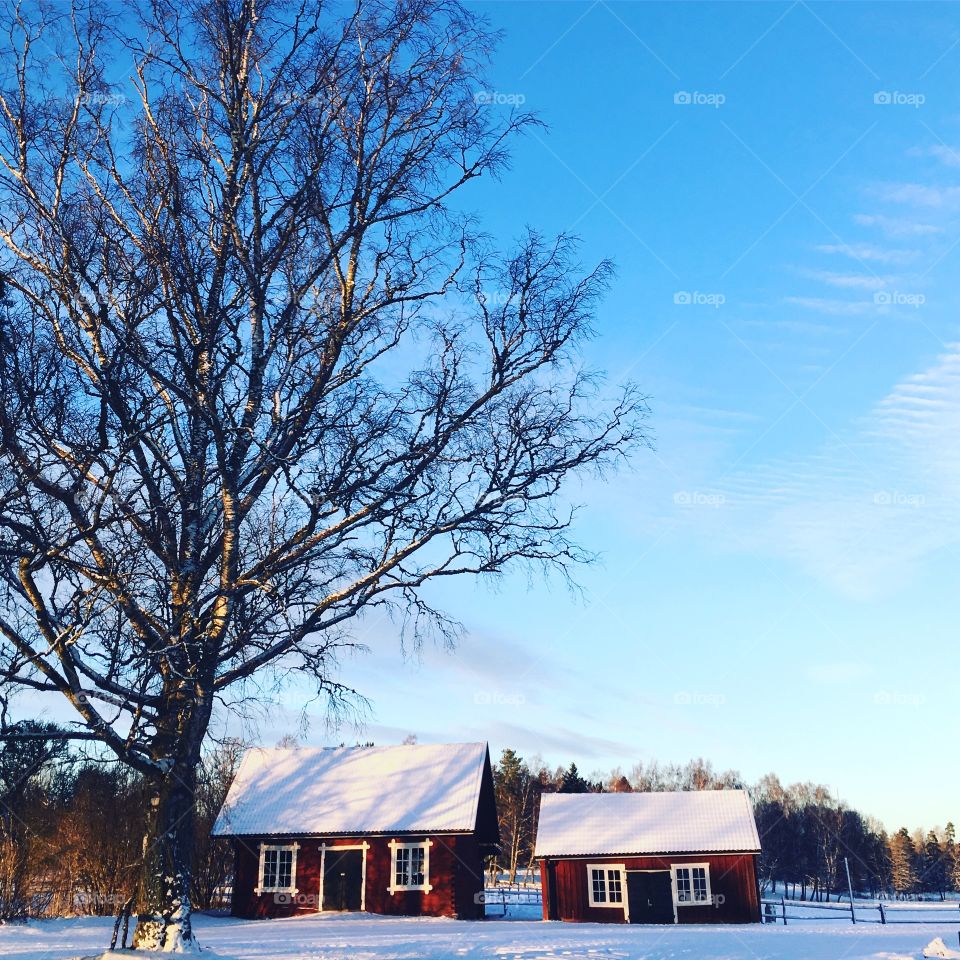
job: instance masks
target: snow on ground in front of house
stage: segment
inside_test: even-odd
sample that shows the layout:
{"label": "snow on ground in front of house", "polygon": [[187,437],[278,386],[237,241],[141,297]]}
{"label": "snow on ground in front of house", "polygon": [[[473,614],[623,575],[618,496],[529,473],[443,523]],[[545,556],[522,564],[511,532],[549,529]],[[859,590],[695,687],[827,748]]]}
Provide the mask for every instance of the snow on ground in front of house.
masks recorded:
{"label": "snow on ground in front of house", "polygon": [[[392,918],[369,915],[346,914],[309,916],[280,920],[243,921],[227,917],[195,916],[195,929],[201,944],[215,956],[254,960],[478,960],[753,960],[895,960],[921,957],[924,946],[939,935],[950,946],[958,945],[958,923],[863,925],[812,922],[789,925],[685,926],[629,926],[587,923],[542,922],[534,919],[467,921],[426,918]],[[73,957],[98,955],[107,947],[113,926],[110,917],[51,920],[0,926],[0,957],[21,960],[66,960]]]}

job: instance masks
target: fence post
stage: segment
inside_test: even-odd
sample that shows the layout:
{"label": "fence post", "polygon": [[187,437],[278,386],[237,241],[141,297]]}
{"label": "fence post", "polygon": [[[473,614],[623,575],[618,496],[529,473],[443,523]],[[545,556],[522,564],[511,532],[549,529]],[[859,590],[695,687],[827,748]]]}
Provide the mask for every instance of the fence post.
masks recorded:
{"label": "fence post", "polygon": [[787,924],[787,917],[786,912],[785,901],[784,897],[781,897],[782,915],[783,922],[785,927]]}
{"label": "fence post", "polygon": [[882,901],[879,903],[880,921],[882,925],[886,923],[884,907]]}
{"label": "fence post", "polygon": [[848,884],[848,889],[850,900],[850,907],[852,923],[855,925],[856,921],[853,892],[848,859],[846,856],[844,859],[846,873]]}

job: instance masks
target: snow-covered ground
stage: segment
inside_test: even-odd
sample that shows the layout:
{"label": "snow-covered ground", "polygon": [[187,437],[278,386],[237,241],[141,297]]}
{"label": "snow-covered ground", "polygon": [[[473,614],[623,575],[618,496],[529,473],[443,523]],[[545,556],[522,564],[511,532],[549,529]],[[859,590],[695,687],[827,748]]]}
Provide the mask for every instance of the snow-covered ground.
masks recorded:
{"label": "snow-covered ground", "polygon": [[[789,925],[647,927],[593,924],[547,923],[533,919],[491,920],[480,922],[414,918],[344,915],[310,916],[287,920],[245,921],[223,917],[197,916],[196,929],[202,944],[215,953],[244,960],[450,960],[486,958],[497,960],[717,960],[890,960],[920,957],[922,948],[938,935],[950,946],[958,946],[957,924],[865,925],[808,922]],[[105,917],[45,921],[0,927],[0,957],[21,960],[59,960],[102,952],[109,942],[112,922]]]}

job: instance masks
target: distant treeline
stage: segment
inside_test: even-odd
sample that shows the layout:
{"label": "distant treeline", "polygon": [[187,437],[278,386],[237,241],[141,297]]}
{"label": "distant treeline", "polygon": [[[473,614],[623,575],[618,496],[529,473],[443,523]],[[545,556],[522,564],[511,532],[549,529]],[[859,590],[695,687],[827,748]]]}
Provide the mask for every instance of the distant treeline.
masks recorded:
{"label": "distant treeline", "polygon": [[903,898],[945,896],[960,889],[960,871],[953,824],[911,833],[905,826],[891,836],[874,819],[839,802],[826,786],[803,782],[785,787],[773,773],[750,786],[736,771],[716,772],[709,762],[699,758],[682,765],[653,763],[635,766],[627,775],[619,768],[606,775],[582,776],[575,763],[551,770],[535,759],[528,762],[508,748],[493,768],[500,821],[502,852],[493,868],[515,880],[519,870],[531,866],[540,796],[544,793],[633,792],[746,788],[752,800],[761,841],[760,882],[766,888],[776,887],[802,899],[825,899],[847,894],[846,860],[855,894]]}
{"label": "distant treeline", "polygon": [[[43,915],[116,914],[134,893],[142,858],[143,826],[148,798],[140,778],[118,764],[90,758],[66,749],[62,741],[37,739],[0,743],[0,920]],[[232,855],[228,844],[211,842],[208,834],[236,771],[241,751],[240,744],[226,743],[209,752],[199,770],[196,798],[198,813],[194,846],[193,903],[196,908],[208,908],[232,869]],[[22,724],[22,728],[42,733],[50,729],[38,724]]]}
{"label": "distant treeline", "polygon": [[[844,858],[848,860],[855,892],[872,896],[943,897],[960,888],[960,874],[953,826],[911,833],[905,827],[888,837],[879,823],[837,801],[825,786],[804,783],[784,787],[772,773],[751,786],[735,771],[716,772],[708,761],[695,760],[683,765],[648,764],[584,778],[575,764],[551,770],[535,759],[528,762],[508,748],[493,768],[500,820],[501,853],[490,869],[516,878],[519,871],[532,865],[535,829],[542,793],[623,792],[746,788],[752,797],[762,844],[760,875],[762,884],[804,899],[822,899],[846,893]],[[0,920],[31,915],[114,914],[134,894],[141,861],[143,824],[148,798],[139,778],[119,765],[68,750],[61,741],[40,739],[0,742]],[[239,764],[244,745],[233,741],[218,745],[204,757],[196,786],[197,826],[194,842],[193,903],[198,910],[211,907],[230,878],[233,857],[228,843],[211,841],[208,835]],[[35,723],[23,725],[39,734],[51,729]],[[280,745],[294,745],[287,737]]]}

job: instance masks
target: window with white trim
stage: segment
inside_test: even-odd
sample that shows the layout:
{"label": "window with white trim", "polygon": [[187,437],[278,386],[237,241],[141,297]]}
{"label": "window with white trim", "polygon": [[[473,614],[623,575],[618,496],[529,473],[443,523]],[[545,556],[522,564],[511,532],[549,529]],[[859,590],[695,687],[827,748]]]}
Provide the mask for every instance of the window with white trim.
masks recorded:
{"label": "window with white trim", "polygon": [[404,890],[420,890],[429,892],[432,888],[429,881],[429,853],[430,841],[411,843],[399,843],[391,840],[391,881],[389,892]]}
{"label": "window with white trim", "polygon": [[589,903],[590,907],[624,907],[624,893],[623,870],[622,865],[590,864],[587,868]]}
{"label": "window with white trim", "polygon": [[298,844],[288,845],[274,845],[260,844],[259,881],[256,893],[273,892],[296,892],[296,865]]}
{"label": "window with white trim", "polygon": [[682,906],[703,904],[711,902],[711,895],[709,869],[709,863],[675,865],[670,866],[674,881],[675,901],[677,905]]}

